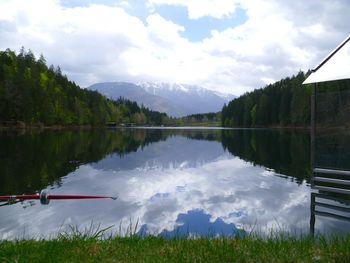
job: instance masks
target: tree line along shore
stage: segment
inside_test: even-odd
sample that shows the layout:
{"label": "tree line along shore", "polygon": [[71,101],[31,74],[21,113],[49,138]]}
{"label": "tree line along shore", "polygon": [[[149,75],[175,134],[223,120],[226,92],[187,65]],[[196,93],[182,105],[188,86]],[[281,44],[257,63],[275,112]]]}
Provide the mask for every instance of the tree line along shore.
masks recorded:
{"label": "tree line along shore", "polygon": [[[33,53],[22,48],[18,54],[8,49],[0,52],[0,127],[13,127],[18,128],[35,127],[100,127],[112,122],[116,126],[192,126],[196,125],[209,126],[238,127],[252,128],[261,127],[286,127],[290,128],[303,127],[308,127],[310,122],[310,107],[311,85],[301,85],[309,73],[300,72],[296,75],[244,94],[223,106],[222,111],[214,113],[196,114],[178,118],[169,116],[165,113],[155,111],[123,98],[111,100],[95,91],[83,89],[63,75],[59,67],[47,66],[46,61],[42,54],[37,60]],[[318,86],[319,102],[317,108],[323,118],[316,120],[323,126],[332,125],[341,126],[345,123],[349,124],[348,116],[350,112],[350,80],[323,83]],[[337,120],[333,117],[337,115]]]}

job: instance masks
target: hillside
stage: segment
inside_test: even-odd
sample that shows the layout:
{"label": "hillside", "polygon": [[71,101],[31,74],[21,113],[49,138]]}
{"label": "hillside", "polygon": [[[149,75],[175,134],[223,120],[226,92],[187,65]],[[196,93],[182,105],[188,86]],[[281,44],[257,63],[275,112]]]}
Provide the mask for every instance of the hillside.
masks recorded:
{"label": "hillside", "polygon": [[223,107],[222,112],[222,125],[226,127],[247,127],[296,126],[308,126],[310,122],[310,100],[311,88],[308,86],[303,86],[302,83],[305,79],[305,74],[300,71],[297,75],[290,78],[286,78],[265,87],[245,94],[231,101],[228,105]]}
{"label": "hillside", "polygon": [[[222,112],[222,125],[228,127],[308,127],[310,124],[310,116],[311,110],[310,106],[311,98],[311,85],[302,85],[308,73],[299,72],[297,75],[283,79],[275,83],[245,94],[231,101],[228,105],[223,107]],[[323,128],[340,127],[344,127],[348,128],[350,125],[349,119],[350,111],[350,80],[339,80],[319,83],[317,87],[316,95],[316,125]]]}
{"label": "hillside", "polygon": [[19,54],[8,49],[5,51],[0,51],[0,126],[5,125],[12,125],[20,122],[22,126],[25,125],[46,126],[59,125],[67,126],[76,125],[87,125],[100,126],[105,124],[110,121],[118,123],[126,123],[131,122],[138,124],[160,125],[162,121],[167,119],[166,114],[153,111],[143,107],[139,107],[136,103],[128,100],[121,100],[113,101],[95,91],[86,90],[81,88],[62,74],[59,67],[47,66],[43,55],[37,60],[31,51],[25,51],[23,47]]}

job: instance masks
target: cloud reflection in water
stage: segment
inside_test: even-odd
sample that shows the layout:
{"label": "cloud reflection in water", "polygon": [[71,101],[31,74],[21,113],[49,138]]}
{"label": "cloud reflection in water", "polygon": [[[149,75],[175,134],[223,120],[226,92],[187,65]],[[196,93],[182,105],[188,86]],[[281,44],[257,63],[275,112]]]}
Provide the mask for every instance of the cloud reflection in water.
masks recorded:
{"label": "cloud reflection in water", "polygon": [[262,167],[254,166],[232,155],[223,149],[220,143],[214,141],[194,140],[176,136],[153,144],[123,157],[113,154],[98,162],[80,166],[77,170],[63,178],[61,187],[51,191],[57,193],[106,194],[119,196],[119,200],[61,201],[52,201],[49,206],[34,205],[24,209],[18,204],[1,208],[0,229],[0,238],[7,238],[56,234],[61,229],[68,224],[76,224],[82,227],[90,225],[91,221],[101,223],[102,227],[114,225],[116,230],[120,223],[126,228],[130,220],[153,234],[181,232],[186,228],[191,227],[193,222],[198,221],[198,225],[194,226],[196,232],[205,233],[211,230],[226,231],[227,227],[234,230],[243,228],[249,232],[252,228],[266,234],[272,229],[296,232],[308,230],[309,223],[310,189],[306,184],[298,184],[276,176]]}

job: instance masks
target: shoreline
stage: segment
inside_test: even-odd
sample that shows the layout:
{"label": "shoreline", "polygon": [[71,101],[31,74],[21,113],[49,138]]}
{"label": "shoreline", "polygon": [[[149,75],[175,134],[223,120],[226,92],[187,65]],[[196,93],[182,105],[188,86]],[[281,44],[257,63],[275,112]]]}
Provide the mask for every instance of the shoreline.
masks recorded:
{"label": "shoreline", "polygon": [[[178,129],[184,128],[185,129],[192,129],[190,128],[196,129],[200,128],[207,129],[224,129],[231,130],[229,129],[236,130],[252,130],[273,129],[299,130],[309,130],[311,127],[297,126],[278,126],[256,127],[229,127],[213,125],[214,126],[206,125],[193,125],[171,126],[165,126],[161,125],[157,126],[146,125],[124,126],[120,125],[113,127],[102,125],[97,126],[89,125],[71,125],[67,126],[61,125],[53,125],[49,126],[45,125],[30,125],[20,124],[18,125],[0,125],[0,131],[5,130],[77,130],[82,129],[86,130],[95,129],[115,129],[126,128],[133,129],[131,128],[146,129],[150,129],[154,128],[159,129],[169,129],[173,128]],[[333,128],[336,129],[343,129],[341,128]]]}
{"label": "shoreline", "polygon": [[[21,122],[19,124],[13,125],[0,125],[0,131],[14,131],[53,130],[89,130],[112,129],[211,129],[234,130],[287,130],[304,131],[308,131],[312,129],[308,126],[277,126],[255,127],[229,127],[213,125],[214,126],[206,125],[194,125],[172,126],[168,126],[158,125],[160,126],[143,125],[127,126],[119,125],[114,127],[110,127],[106,125],[70,125],[66,126],[62,125],[52,125],[50,126],[38,124],[27,125]],[[342,126],[340,127],[318,127],[318,130],[322,132],[331,132],[348,131],[349,127]]]}

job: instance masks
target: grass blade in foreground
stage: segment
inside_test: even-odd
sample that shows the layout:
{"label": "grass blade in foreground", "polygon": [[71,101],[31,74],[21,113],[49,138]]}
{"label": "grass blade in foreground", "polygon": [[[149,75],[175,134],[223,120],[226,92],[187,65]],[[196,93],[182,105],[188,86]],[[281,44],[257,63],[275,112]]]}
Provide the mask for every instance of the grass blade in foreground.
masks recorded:
{"label": "grass blade in foreground", "polygon": [[342,237],[336,237],[328,239],[321,237],[316,238],[306,237],[297,239],[290,237],[283,238],[273,237],[265,239],[257,237],[231,238],[223,238],[211,239],[207,238],[193,239],[166,239],[152,236],[142,237],[118,237],[102,240],[94,238],[90,239],[81,238],[46,240],[34,240],[4,241],[0,242],[0,262],[47,262],[48,257],[51,262],[326,262],[350,262],[350,235]]}

